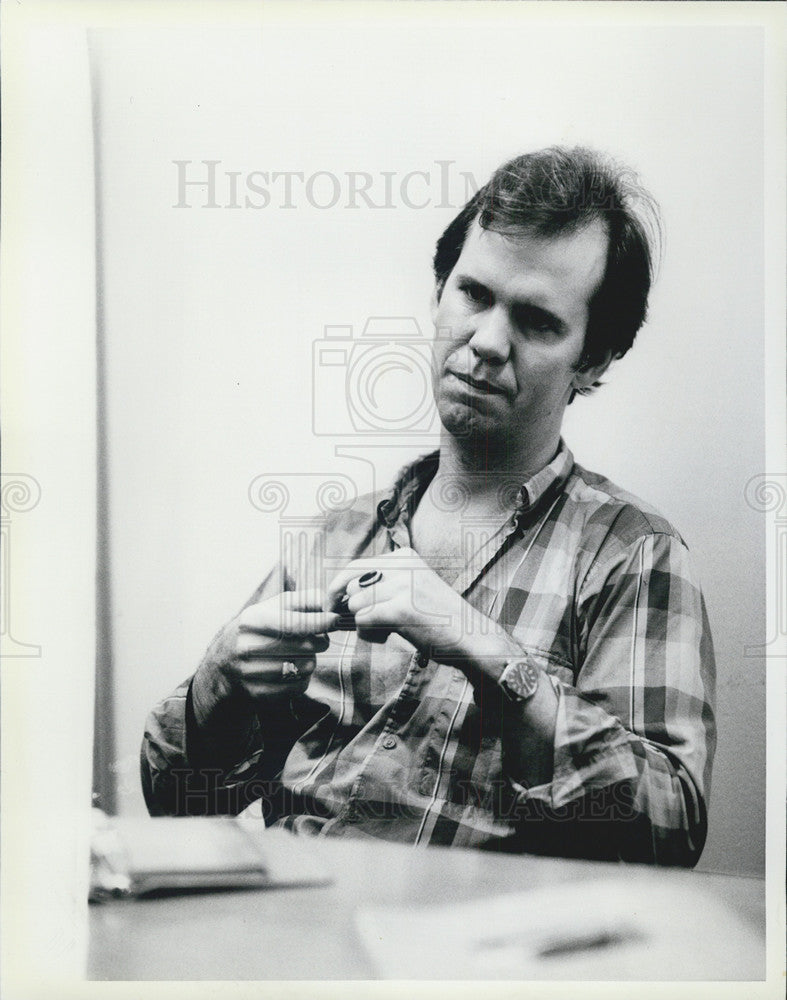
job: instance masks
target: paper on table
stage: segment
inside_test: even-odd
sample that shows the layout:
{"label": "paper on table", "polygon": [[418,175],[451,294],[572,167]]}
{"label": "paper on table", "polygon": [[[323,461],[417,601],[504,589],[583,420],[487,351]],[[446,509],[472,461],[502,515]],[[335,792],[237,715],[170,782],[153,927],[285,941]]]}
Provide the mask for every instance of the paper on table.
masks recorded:
{"label": "paper on table", "polygon": [[630,880],[619,878],[568,883],[514,894],[432,907],[369,907],[357,911],[357,929],[382,978],[424,979],[581,980],[650,980],[673,981],[705,979],[753,980],[764,977],[764,943],[753,930],[726,906],[700,890],[655,874]]}
{"label": "paper on table", "polygon": [[324,883],[330,881],[311,856],[307,845],[292,836],[284,846],[277,837],[270,838],[262,824],[241,823],[231,818],[189,818],[107,817],[99,813],[95,818],[91,857],[91,900],[96,901],[109,896],[138,896],[156,892],[239,887],[272,887]]}

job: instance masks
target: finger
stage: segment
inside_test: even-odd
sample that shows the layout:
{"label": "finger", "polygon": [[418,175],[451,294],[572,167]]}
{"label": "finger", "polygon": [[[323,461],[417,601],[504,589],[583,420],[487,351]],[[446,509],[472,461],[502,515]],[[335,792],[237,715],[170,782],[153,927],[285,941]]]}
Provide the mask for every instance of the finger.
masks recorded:
{"label": "finger", "polygon": [[[290,650],[272,655],[269,649],[263,651],[250,642],[244,651],[238,651],[238,668],[244,683],[276,683],[289,679],[290,675],[309,676],[316,667],[315,655],[307,650]],[[285,663],[294,665],[297,670],[283,669]]]}
{"label": "finger", "polygon": [[253,700],[259,700],[269,704],[277,699],[289,699],[296,695],[305,693],[308,687],[308,679],[300,679],[290,683],[285,682],[279,683],[266,683],[254,689],[250,689],[248,693]]}
{"label": "finger", "polygon": [[323,594],[321,589],[310,589],[289,591],[285,591],[278,595],[280,602],[280,608],[284,609],[307,612],[311,611],[318,612],[323,610]]}
{"label": "finger", "polygon": [[252,658],[278,660],[289,658],[313,659],[316,654],[324,652],[330,646],[330,641],[326,635],[303,637],[288,637],[278,640],[257,632],[239,632],[237,638],[235,649],[237,655],[244,659]]}
{"label": "finger", "polygon": [[313,612],[291,611],[283,611],[280,616],[280,628],[283,635],[297,637],[315,636],[334,630],[338,622],[339,614],[321,611]]}
{"label": "finger", "polygon": [[[305,667],[291,661],[269,662],[265,670],[260,670],[257,661],[250,665],[244,665],[240,679],[246,693],[252,698],[274,698],[280,695],[291,695],[305,692],[315,668],[313,661]],[[296,670],[288,670],[291,665],[297,666]]]}
{"label": "finger", "polygon": [[375,604],[367,604],[357,610],[354,614],[357,628],[375,626],[391,629],[395,629],[403,623],[400,621],[401,615],[396,613],[391,602],[379,602]]}
{"label": "finger", "polygon": [[[367,571],[360,575],[355,577],[349,581],[345,589],[345,593],[349,598],[363,592],[370,594],[374,600],[380,599],[373,595],[380,594],[380,588],[385,582],[381,572],[377,571]],[[370,582],[370,578],[373,572],[379,573],[379,579],[375,582]]]}
{"label": "finger", "polygon": [[299,637],[312,636],[334,630],[337,624],[338,614],[322,611],[299,611],[281,608],[277,600],[273,605],[269,602],[251,606],[242,611],[239,623],[241,630],[252,631],[274,638]]}
{"label": "finger", "polygon": [[331,640],[328,635],[324,633],[319,633],[300,640],[315,653],[323,652],[329,648]]}
{"label": "finger", "polygon": [[390,623],[381,612],[380,608],[370,605],[360,611],[355,619],[357,635],[361,639],[371,643],[384,644],[393,630]]}
{"label": "finger", "polygon": [[337,609],[339,599],[345,592],[350,581],[359,577],[368,571],[376,568],[377,559],[359,559],[351,562],[334,576],[326,589],[323,607],[332,611]]}
{"label": "finger", "polygon": [[370,643],[378,644],[382,644],[386,642],[392,630],[382,626],[357,626],[357,632],[358,638]]}
{"label": "finger", "polygon": [[346,606],[349,613],[355,616],[364,611],[379,605],[383,602],[390,599],[392,592],[388,582],[384,580],[370,587],[359,587],[356,581],[351,581],[347,590],[348,597]]}

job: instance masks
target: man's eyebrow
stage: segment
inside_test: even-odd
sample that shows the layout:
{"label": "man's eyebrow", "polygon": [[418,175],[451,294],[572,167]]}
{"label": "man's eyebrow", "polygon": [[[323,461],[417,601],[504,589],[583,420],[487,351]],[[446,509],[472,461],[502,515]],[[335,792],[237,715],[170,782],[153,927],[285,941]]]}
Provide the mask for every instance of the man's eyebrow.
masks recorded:
{"label": "man's eyebrow", "polygon": [[[536,318],[549,323],[555,328],[556,332],[562,334],[567,330],[567,323],[559,316],[548,308],[529,299],[529,298],[513,300],[512,309],[515,315],[530,318]],[[463,272],[457,272],[456,277],[457,284],[464,284],[476,286],[492,292],[490,285],[481,277]]]}
{"label": "man's eyebrow", "polygon": [[513,302],[513,311],[515,315],[530,318],[535,318],[547,322],[554,327],[555,331],[562,334],[567,328],[566,322],[559,316],[550,309],[527,300],[522,300]]}
{"label": "man's eyebrow", "polygon": [[473,275],[462,272],[457,272],[456,279],[457,283],[463,283],[472,284],[487,288],[488,286],[485,281]]}

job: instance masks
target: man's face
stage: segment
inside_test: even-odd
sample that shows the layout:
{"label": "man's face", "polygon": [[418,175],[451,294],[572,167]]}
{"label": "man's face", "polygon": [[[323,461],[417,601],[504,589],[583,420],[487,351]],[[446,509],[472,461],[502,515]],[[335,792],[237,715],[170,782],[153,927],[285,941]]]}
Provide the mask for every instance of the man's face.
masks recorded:
{"label": "man's face", "polygon": [[477,221],[472,224],[460,256],[443,289],[441,297],[433,303],[433,319],[438,332],[433,353],[433,387],[441,422],[452,435],[486,440],[490,444],[516,449],[520,441],[543,447],[558,432],[572,390],[593,383],[606,365],[578,375],[575,369],[583,349],[590,300],[602,280],[606,263],[607,233],[601,221],[568,235],[545,237],[522,234],[507,236],[481,228]]}

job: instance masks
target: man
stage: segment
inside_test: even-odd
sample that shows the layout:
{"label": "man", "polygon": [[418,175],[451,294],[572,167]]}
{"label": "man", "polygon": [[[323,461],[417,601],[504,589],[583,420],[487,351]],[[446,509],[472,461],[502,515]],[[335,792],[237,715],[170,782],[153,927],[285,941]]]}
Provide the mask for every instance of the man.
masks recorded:
{"label": "man", "polygon": [[650,201],[614,167],[587,150],[551,149],[517,158],[499,169],[440,237],[435,257],[433,388],[442,427],[440,450],[405,469],[390,493],[365,497],[327,519],[317,542],[311,571],[278,565],[239,614],[215,638],[195,676],[152,712],[143,742],[142,773],[147,805],[153,814],[235,813],[260,798],[269,822],[303,831],[667,864],[694,865],[704,847],[710,771],[715,742],[712,647],[702,598],[683,540],[664,518],[611,483],[577,465],[560,436],[565,407],[593,388],[612,360],[626,353],[645,317],[653,254],[646,224]]}

